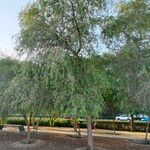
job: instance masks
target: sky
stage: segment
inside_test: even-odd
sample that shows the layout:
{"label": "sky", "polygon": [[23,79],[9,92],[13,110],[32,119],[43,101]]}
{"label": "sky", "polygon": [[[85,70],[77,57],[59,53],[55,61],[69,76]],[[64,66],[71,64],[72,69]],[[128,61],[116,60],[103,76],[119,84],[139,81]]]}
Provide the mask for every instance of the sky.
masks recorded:
{"label": "sky", "polygon": [[29,0],[0,0],[0,55],[6,55],[10,56],[15,55],[14,49],[15,45],[15,41],[13,37],[16,36],[19,31],[19,21],[18,17],[19,13],[24,6],[31,1]]}

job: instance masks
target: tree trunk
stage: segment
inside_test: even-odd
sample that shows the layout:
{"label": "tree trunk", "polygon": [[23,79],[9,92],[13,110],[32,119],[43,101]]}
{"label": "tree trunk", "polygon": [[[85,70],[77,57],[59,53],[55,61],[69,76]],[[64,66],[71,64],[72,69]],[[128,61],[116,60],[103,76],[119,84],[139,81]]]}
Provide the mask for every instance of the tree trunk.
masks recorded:
{"label": "tree trunk", "polygon": [[27,142],[26,140],[27,144],[30,144],[31,140],[30,133],[30,122],[27,122]]}
{"label": "tree trunk", "polygon": [[29,125],[33,124],[32,123],[32,120],[33,112],[31,112],[29,116]]}
{"label": "tree trunk", "polygon": [[30,134],[30,118],[29,121],[27,117],[24,113],[23,116],[25,120],[27,128],[27,137],[26,142],[28,145],[31,141]]}
{"label": "tree trunk", "polygon": [[134,132],[134,119],[133,114],[131,114],[130,127],[131,132]]}
{"label": "tree trunk", "polygon": [[41,119],[39,119],[36,124],[36,134],[39,126],[39,122],[40,124]]}
{"label": "tree trunk", "polygon": [[92,121],[91,116],[90,114],[87,118],[87,131],[88,145],[88,150],[94,150],[93,147],[93,143],[92,130]]}
{"label": "tree trunk", "polygon": [[77,138],[81,138],[80,124],[79,123],[76,118],[71,118],[69,119],[70,123],[74,129],[74,131],[76,134]]}
{"label": "tree trunk", "polygon": [[148,120],[146,129],[145,142],[147,145],[148,141],[148,136],[149,128],[150,120]]}
{"label": "tree trunk", "polygon": [[81,138],[81,136],[80,125],[78,128],[78,138]]}
{"label": "tree trunk", "polygon": [[114,136],[116,134],[115,121],[115,119],[113,119],[113,124]]}
{"label": "tree trunk", "polygon": [[37,132],[39,125],[40,122],[42,118],[41,117],[38,119],[36,120],[33,116],[32,121],[33,131]]}

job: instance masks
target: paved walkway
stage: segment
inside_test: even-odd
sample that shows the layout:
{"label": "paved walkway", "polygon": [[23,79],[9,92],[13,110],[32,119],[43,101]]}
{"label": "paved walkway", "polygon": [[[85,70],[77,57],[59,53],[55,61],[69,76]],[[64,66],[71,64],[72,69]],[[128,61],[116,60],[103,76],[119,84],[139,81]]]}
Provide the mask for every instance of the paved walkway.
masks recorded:
{"label": "paved walkway", "polygon": [[[93,131],[93,135],[95,136],[108,137],[117,138],[132,139],[144,139],[145,137],[145,133],[143,132],[134,132],[120,131],[116,131],[116,133],[114,136],[113,132],[114,134],[113,130],[108,130],[98,129],[94,129]],[[39,127],[38,132],[54,133],[62,134],[75,135],[75,133],[73,129],[73,128],[56,127],[55,127]],[[13,128],[9,127],[3,130],[12,131],[16,131],[14,132],[19,131],[15,128]],[[81,129],[81,134],[82,136],[86,136],[87,134],[86,129]],[[150,138],[150,134],[149,132],[149,137],[147,138]],[[31,130],[32,132],[32,129]]]}

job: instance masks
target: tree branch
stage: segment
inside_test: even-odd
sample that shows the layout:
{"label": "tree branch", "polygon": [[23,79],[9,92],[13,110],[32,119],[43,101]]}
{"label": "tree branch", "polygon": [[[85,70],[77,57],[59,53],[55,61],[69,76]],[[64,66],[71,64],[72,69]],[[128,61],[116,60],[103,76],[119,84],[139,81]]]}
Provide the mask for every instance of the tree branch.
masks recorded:
{"label": "tree branch", "polygon": [[71,3],[72,9],[72,13],[74,20],[75,26],[78,34],[79,46],[78,51],[77,49],[77,53],[78,55],[81,50],[82,46],[82,42],[80,29],[78,24],[77,17],[75,14],[75,10],[72,0]]}

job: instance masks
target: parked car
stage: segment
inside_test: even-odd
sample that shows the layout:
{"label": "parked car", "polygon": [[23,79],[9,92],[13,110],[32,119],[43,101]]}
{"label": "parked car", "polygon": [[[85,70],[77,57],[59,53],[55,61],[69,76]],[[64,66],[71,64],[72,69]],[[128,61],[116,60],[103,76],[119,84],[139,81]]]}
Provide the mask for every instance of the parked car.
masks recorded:
{"label": "parked car", "polygon": [[134,118],[134,120],[139,120],[139,121],[146,115],[141,114],[137,114],[133,116]]}
{"label": "parked car", "polygon": [[132,118],[128,115],[124,114],[123,115],[117,116],[115,118],[116,120],[123,121],[130,121],[131,119]]}
{"label": "parked car", "polygon": [[149,117],[145,115],[141,120],[142,121],[147,121],[145,122],[150,121],[150,117]]}

